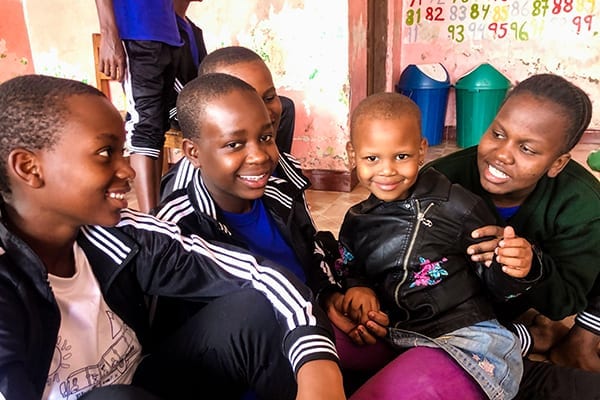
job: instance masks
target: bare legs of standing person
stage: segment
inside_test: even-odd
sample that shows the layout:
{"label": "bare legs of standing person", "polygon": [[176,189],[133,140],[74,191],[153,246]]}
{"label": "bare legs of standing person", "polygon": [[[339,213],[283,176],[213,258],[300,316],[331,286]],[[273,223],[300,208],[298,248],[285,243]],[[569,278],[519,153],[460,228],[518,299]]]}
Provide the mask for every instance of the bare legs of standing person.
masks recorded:
{"label": "bare legs of standing person", "polygon": [[133,154],[129,157],[132,168],[136,171],[136,176],[134,180],[134,187],[138,203],[138,211],[147,212],[158,205],[159,196],[160,178],[162,170],[162,160],[160,156],[157,160],[148,156],[137,154]]}
{"label": "bare legs of standing person", "polygon": [[178,48],[159,42],[147,41],[123,40],[126,51],[129,73],[124,82],[124,87],[128,104],[127,108],[128,116],[126,123],[131,166],[135,171],[134,187],[138,202],[138,209],[143,212],[148,212],[158,204],[164,140],[164,136],[169,126],[168,111],[175,103],[176,97],[173,87],[175,76],[175,70],[178,65],[180,53]]}

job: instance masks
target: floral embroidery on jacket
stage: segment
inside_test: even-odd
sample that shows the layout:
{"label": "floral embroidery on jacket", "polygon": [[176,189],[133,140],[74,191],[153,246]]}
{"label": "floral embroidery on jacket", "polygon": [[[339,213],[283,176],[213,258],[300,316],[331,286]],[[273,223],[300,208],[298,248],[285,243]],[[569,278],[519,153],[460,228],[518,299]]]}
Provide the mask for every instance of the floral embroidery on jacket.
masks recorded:
{"label": "floral embroidery on jacket", "polygon": [[335,273],[339,278],[344,277],[348,275],[348,264],[354,260],[354,256],[349,250],[344,247],[339,245],[340,258],[336,259],[334,266]]}
{"label": "floral embroidery on jacket", "polygon": [[429,260],[419,256],[420,267],[421,265],[421,270],[413,274],[413,281],[410,285],[411,288],[417,286],[431,286],[437,284],[441,281],[443,276],[447,276],[448,272],[440,265],[448,260],[445,257],[438,261],[433,262]]}

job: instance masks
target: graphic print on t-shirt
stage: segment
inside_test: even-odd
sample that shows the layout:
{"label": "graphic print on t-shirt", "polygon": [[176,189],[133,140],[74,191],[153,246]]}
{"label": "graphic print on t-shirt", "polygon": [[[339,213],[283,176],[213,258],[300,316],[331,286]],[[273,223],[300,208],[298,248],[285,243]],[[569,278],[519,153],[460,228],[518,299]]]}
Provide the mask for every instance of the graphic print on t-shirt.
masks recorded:
{"label": "graphic print on t-shirt", "polygon": [[77,368],[72,362],[79,358],[73,353],[77,351],[72,343],[76,342],[78,346],[85,343],[85,339],[78,337],[73,340],[59,336],[47,381],[47,390],[52,387],[51,391],[45,399],[52,400],[64,399],[69,400],[76,399],[93,388],[118,383],[129,383],[139,360],[140,347],[134,332],[117,316],[111,310],[106,310],[105,314],[106,322],[110,328],[112,341],[101,356],[97,363]]}

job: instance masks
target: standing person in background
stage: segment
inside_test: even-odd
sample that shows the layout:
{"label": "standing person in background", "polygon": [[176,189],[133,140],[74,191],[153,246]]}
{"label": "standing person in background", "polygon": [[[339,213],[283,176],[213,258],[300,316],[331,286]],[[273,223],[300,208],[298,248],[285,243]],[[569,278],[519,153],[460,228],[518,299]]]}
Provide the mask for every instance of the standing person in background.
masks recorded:
{"label": "standing person in background", "polygon": [[[185,84],[195,78],[198,73],[198,67],[207,54],[207,52],[202,29],[197,26],[193,21],[188,18],[187,11],[191,2],[196,1],[200,2],[203,0],[174,0],[174,10],[175,8],[178,29],[184,44],[181,48],[179,64],[175,76],[174,89],[177,96]],[[172,104],[169,113],[172,128],[179,130],[176,109],[176,104]]]}
{"label": "standing person in background", "polygon": [[114,79],[124,82],[128,114],[126,124],[131,165],[137,173],[134,183],[139,209],[144,212],[148,212],[158,204],[164,140],[165,133],[169,128],[169,110],[171,105],[175,103],[174,83],[180,55],[180,48],[183,44],[178,28],[173,0],[96,0],[101,33],[100,56],[99,67],[101,72]]}
{"label": "standing person in background", "polygon": [[[541,316],[535,319],[529,331],[522,325],[515,325],[523,347],[521,353],[550,351],[550,359],[565,367],[524,359],[524,373],[518,399],[596,399],[600,397],[600,292],[600,183],[592,174],[571,158],[570,152],[579,141],[591,121],[592,103],[585,92],[562,77],[551,74],[539,74],[527,78],[512,89],[478,145],[435,160],[426,165],[445,174],[452,182],[460,184],[483,198],[496,218],[496,225],[481,227],[473,232],[473,237],[494,237],[469,248],[469,253],[474,261],[491,261],[508,225],[518,234],[525,239],[538,255],[531,260],[542,268],[542,281],[530,291],[497,307],[498,315],[511,322],[531,307]],[[576,313],[575,325],[565,334],[557,335],[554,331],[542,336],[537,322],[544,321],[544,316],[555,321]]]}

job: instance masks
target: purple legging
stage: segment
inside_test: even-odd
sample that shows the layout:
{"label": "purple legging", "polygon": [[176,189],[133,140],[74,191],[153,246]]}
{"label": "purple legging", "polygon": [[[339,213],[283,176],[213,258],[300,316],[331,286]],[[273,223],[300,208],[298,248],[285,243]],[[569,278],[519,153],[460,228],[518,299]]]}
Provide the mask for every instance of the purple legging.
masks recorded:
{"label": "purple legging", "polygon": [[383,341],[371,346],[357,346],[341,331],[334,329],[336,336],[336,343],[342,368],[354,370],[368,370],[376,369],[380,370],[350,396],[349,400],[450,400],[454,399],[467,400],[483,400],[487,398],[474,380],[448,355],[442,349],[423,347],[418,347],[407,350],[399,355]]}

